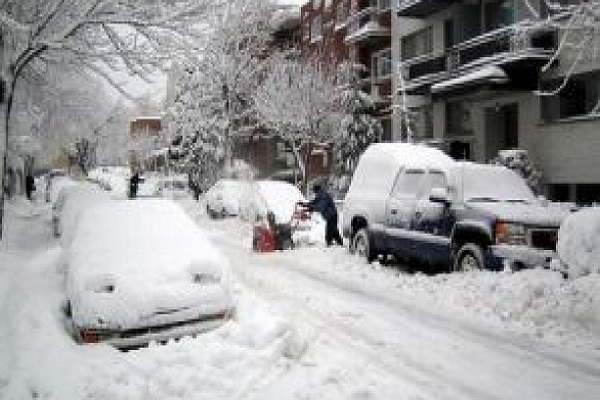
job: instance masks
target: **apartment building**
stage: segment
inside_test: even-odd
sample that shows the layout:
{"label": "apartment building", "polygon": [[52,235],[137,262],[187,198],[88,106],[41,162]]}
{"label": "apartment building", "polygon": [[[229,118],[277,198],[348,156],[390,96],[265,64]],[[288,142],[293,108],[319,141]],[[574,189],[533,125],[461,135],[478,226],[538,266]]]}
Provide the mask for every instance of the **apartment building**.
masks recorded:
{"label": "apartment building", "polygon": [[312,0],[306,2],[301,8],[301,51],[303,57],[318,59],[324,64],[334,68],[344,62],[349,62],[354,66],[357,77],[357,85],[365,92],[371,95],[376,103],[376,115],[381,120],[384,131],[384,140],[392,140],[392,114],[393,84],[391,43],[392,33],[392,0]]}
{"label": "apartment building", "polygon": [[[526,149],[536,165],[541,169],[546,193],[552,199],[587,203],[600,201],[600,169],[596,167],[600,159],[600,121],[598,114],[589,114],[597,104],[600,93],[600,60],[592,58],[573,63],[575,55],[563,50],[556,61],[552,58],[561,39],[561,33],[532,22],[531,6],[543,16],[549,13],[544,1],[498,0],[399,0],[396,15],[398,55],[403,79],[399,80],[397,100],[402,105],[402,98],[410,108],[415,141],[430,141],[442,144],[453,157],[485,162],[494,157],[500,149],[519,148]],[[534,92],[540,89],[555,89],[574,64],[573,74],[564,89],[553,96],[540,96]],[[541,69],[553,59],[549,69]]]}

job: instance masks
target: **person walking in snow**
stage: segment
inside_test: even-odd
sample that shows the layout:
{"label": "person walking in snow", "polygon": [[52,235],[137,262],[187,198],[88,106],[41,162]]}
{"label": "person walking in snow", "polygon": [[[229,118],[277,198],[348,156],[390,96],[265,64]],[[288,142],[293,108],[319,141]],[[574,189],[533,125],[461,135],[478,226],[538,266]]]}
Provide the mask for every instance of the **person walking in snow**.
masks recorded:
{"label": "person walking in snow", "polygon": [[137,198],[138,184],[144,180],[140,177],[139,172],[136,171],[130,178],[129,183],[129,198],[132,199]]}
{"label": "person walking in snow", "polygon": [[31,174],[27,174],[26,178],[25,179],[25,187],[26,195],[27,199],[31,201],[32,199],[32,194],[34,190],[35,192],[35,182],[34,178]]}
{"label": "person walking in snow", "polygon": [[336,206],[331,195],[319,184],[315,184],[313,187],[313,191],[315,195],[314,199],[307,203],[302,203],[311,211],[318,211],[326,222],[325,239],[327,246],[329,246],[335,241],[339,246],[344,245],[338,229],[338,215]]}

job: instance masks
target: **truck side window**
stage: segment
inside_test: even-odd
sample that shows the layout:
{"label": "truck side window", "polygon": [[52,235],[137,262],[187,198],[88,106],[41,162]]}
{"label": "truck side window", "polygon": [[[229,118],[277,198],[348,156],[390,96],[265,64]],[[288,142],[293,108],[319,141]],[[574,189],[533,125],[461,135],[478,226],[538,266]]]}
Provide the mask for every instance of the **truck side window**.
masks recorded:
{"label": "truck side window", "polygon": [[425,175],[424,170],[412,169],[408,169],[401,173],[396,182],[392,191],[392,197],[399,198],[416,198],[418,194],[422,189],[422,185]]}
{"label": "truck side window", "polygon": [[430,170],[429,173],[429,185],[428,189],[430,190],[433,188],[446,188],[448,187],[448,183],[446,177],[443,172],[434,170]]}

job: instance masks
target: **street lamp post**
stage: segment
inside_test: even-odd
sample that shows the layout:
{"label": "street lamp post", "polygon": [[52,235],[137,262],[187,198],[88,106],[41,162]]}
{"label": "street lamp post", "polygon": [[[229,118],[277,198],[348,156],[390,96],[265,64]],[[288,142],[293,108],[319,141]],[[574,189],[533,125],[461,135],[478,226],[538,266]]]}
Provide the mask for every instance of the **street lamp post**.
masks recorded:
{"label": "street lamp post", "polygon": [[0,187],[0,240],[2,240],[4,228],[4,206],[5,194],[4,189],[6,176],[7,158],[7,147],[8,141],[6,127],[5,103],[6,101],[6,82],[0,77],[0,152],[1,158],[0,162],[1,164]]}

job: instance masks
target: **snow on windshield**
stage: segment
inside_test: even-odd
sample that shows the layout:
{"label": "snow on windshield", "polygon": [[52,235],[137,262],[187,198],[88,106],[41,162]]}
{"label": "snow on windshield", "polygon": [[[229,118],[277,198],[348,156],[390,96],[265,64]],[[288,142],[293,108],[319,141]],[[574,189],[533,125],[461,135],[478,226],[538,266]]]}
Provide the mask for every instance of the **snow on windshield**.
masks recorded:
{"label": "snow on windshield", "polygon": [[518,201],[531,202],[535,201],[535,197],[533,193],[526,184],[524,180],[514,172],[508,169],[503,167],[465,163],[460,163],[460,166],[456,169],[458,177],[462,177],[463,179],[458,178],[459,190],[463,191],[463,200],[468,201],[480,200],[485,201]]}

